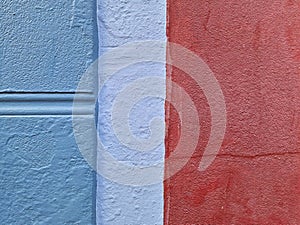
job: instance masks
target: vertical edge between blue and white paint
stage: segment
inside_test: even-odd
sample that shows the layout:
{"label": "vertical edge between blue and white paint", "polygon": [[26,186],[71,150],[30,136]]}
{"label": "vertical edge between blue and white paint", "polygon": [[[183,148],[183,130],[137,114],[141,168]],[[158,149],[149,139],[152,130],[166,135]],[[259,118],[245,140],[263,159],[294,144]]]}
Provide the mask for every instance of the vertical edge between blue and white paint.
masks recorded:
{"label": "vertical edge between blue and white paint", "polygon": [[[124,44],[137,41],[152,40],[166,41],[166,2],[162,0],[98,0],[97,10],[98,26],[99,48],[99,56]],[[109,180],[98,174],[97,179],[97,197],[96,201],[97,209],[97,225],[158,225],[163,224],[163,182],[151,185],[134,187],[129,185],[125,185]],[[134,165],[147,166],[154,162],[164,162],[164,143],[162,142],[157,148],[150,152],[141,152],[128,148],[120,143],[110,123],[112,108],[116,96],[132,82],[142,77],[153,76],[157,76],[161,78],[165,78],[165,65],[156,63],[146,62],[129,66],[113,75],[105,84],[99,93],[98,100],[99,105],[98,120],[98,133],[109,152],[116,160],[129,165]],[[153,118],[160,117],[163,124],[164,122],[164,99],[152,98],[150,97],[142,99],[133,107],[128,116],[128,121],[132,134],[139,138],[148,138],[151,133],[155,131],[149,129],[149,124]],[[99,83],[103,82],[100,76]]]}

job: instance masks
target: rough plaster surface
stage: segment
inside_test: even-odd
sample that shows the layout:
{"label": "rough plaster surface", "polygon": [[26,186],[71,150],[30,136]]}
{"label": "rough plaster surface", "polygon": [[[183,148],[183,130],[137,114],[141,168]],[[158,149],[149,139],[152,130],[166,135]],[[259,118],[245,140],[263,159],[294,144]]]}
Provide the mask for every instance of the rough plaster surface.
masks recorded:
{"label": "rough plaster surface", "polygon": [[97,38],[95,14],[95,0],[86,1],[82,0],[60,1],[42,1],[38,0],[28,1],[16,1],[4,0],[0,2],[0,16],[1,20],[0,27],[0,54],[1,58],[0,65],[0,74],[1,78],[0,85],[0,90],[13,91],[74,91],[81,76],[89,64],[95,59],[96,55],[94,48]]}
{"label": "rough plaster surface", "polygon": [[94,208],[92,195],[94,191],[93,182],[93,173],[79,152],[72,133],[71,121],[71,117],[46,117],[42,118],[34,117],[0,117],[0,132],[1,136],[0,143],[0,185],[1,201],[0,208],[1,212],[0,221],[1,224],[42,224],[67,224],[71,225],[78,224],[94,224],[93,212]]}
{"label": "rough plaster surface", "polygon": [[[100,55],[109,50],[117,47],[128,42],[146,40],[165,40],[165,23],[166,19],[165,12],[166,10],[165,1],[159,0],[136,0],[132,1],[124,0],[115,1],[111,0],[98,0],[98,11],[99,49]],[[101,176],[97,176],[97,224],[114,225],[118,224],[131,225],[158,225],[163,223],[163,188],[162,183],[149,186],[139,187],[126,186],[106,179]],[[111,109],[115,96],[130,83],[144,76],[154,76],[165,77],[165,65],[150,63],[141,63],[137,65],[131,65],[127,68],[117,73],[108,81],[106,86],[100,94],[99,101],[99,132],[101,137],[107,146],[111,155],[121,162],[130,165],[146,166],[155,162],[163,162],[164,154],[164,147],[163,143],[151,152],[143,153],[130,149],[120,144],[113,131],[111,125]],[[164,124],[164,99],[145,98],[137,106],[132,109],[131,113],[128,117],[128,122],[134,135],[138,137],[145,138],[149,137],[150,133],[148,125],[151,119],[156,116],[160,117]],[[119,61],[122,62],[121,56]]]}
{"label": "rough plaster surface", "polygon": [[[300,224],[300,186],[299,117],[300,85],[299,70],[300,60],[299,56],[300,42],[299,22],[300,14],[299,1],[283,0],[252,1],[228,0],[215,1],[193,0],[179,1],[169,0],[168,17],[168,37],[170,41],[178,43],[195,52],[210,66],[220,84],[226,100],[227,118],[227,129],[223,144],[216,159],[206,171],[202,172],[197,169],[210,134],[210,110],[203,92],[188,75],[174,68],[170,74],[175,82],[182,86],[190,95],[198,109],[201,130],[197,149],[187,165],[175,176],[165,182],[165,224],[171,225],[186,224]],[[168,119],[167,155],[173,150],[178,138],[178,115],[172,108]]]}
{"label": "rough plaster surface", "polygon": [[89,224],[95,224],[95,212],[94,197],[95,189],[94,174],[81,155],[78,149],[73,136],[71,117],[72,107],[72,94],[75,90],[80,77],[88,66],[96,57],[97,36],[95,15],[96,11],[96,1],[75,0],[71,1],[0,1],[0,131],[0,224]]}

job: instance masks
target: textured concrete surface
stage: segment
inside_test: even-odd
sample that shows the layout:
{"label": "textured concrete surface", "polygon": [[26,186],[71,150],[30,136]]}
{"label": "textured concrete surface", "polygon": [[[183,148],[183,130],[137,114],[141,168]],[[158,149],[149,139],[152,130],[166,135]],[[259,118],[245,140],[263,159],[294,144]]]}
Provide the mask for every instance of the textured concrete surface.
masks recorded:
{"label": "textured concrete surface", "polygon": [[4,0],[0,2],[0,16],[1,20],[0,27],[0,52],[1,56],[0,67],[1,80],[0,85],[0,90],[13,91],[74,91],[81,76],[87,67],[97,55],[94,49],[97,37],[95,14],[95,0],[83,1],[85,0],[60,1],[56,0],[51,2],[38,0],[28,1],[16,1]]}
{"label": "textured concrete surface", "polygon": [[67,224],[71,225],[78,224],[94,224],[93,212],[95,209],[93,205],[94,191],[93,180],[94,174],[85,161],[78,150],[72,134],[71,117],[45,117],[41,118],[33,117],[0,117],[0,132],[1,136],[0,143],[0,179],[1,209],[0,224],[14,224],[18,225],[27,224]]}
{"label": "textured concrete surface", "polygon": [[[130,1],[98,0],[99,51],[101,55],[105,52],[117,47],[128,42],[146,40],[165,40],[166,3],[162,0],[138,0]],[[125,186],[98,176],[97,179],[97,224],[114,225],[118,224],[131,225],[158,225],[163,223],[163,187],[162,182],[155,185],[140,187]],[[163,162],[164,154],[164,144],[162,143],[153,151],[147,153],[143,153],[127,147],[121,144],[117,138],[112,128],[111,119],[111,110],[115,97],[127,86],[132,82],[144,76],[154,76],[165,77],[165,65],[150,63],[141,63],[137,65],[132,65],[112,76],[105,87],[100,94],[99,100],[100,104],[99,117],[99,132],[111,155],[116,158],[119,162],[134,166],[145,166],[150,165],[156,162]],[[164,121],[164,99],[147,98],[142,100],[131,111],[127,121],[123,121],[130,124],[130,128],[133,134],[140,138],[148,138],[150,134],[149,125],[152,118],[158,116]],[[120,58],[120,63],[125,59]],[[132,97],[129,92],[128,98]]]}
{"label": "textured concrete surface", "polygon": [[[169,71],[174,81],[183,87],[190,95],[198,109],[201,129],[198,146],[193,156],[180,173],[165,182],[165,224],[171,225],[186,224],[287,224],[300,224],[300,186],[299,117],[300,85],[299,70],[300,61],[299,54],[300,44],[299,33],[300,1],[281,0],[253,1],[242,1],[238,0],[222,1],[186,0],[186,1],[169,0],[168,17],[168,36],[170,41],[178,43],[194,51],[210,66],[221,86],[226,100],[227,116],[227,129],[223,145],[214,163],[204,173],[197,169],[210,134],[210,110],[201,88],[186,74],[175,68]],[[167,157],[173,149],[180,135],[177,112],[172,107],[168,118]]]}
{"label": "textured concrete surface", "polygon": [[0,131],[1,135],[0,142],[0,224],[95,224],[95,176],[79,152],[72,133],[72,123],[71,118],[73,93],[81,76],[89,65],[97,57],[96,2],[79,0],[69,1],[4,1],[0,2]]}

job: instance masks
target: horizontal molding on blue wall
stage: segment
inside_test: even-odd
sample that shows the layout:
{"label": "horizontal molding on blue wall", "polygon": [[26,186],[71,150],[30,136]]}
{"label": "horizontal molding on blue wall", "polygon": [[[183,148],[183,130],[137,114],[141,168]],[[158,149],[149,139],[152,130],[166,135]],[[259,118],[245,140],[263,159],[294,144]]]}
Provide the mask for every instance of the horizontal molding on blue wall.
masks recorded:
{"label": "horizontal molding on blue wall", "polygon": [[[72,115],[72,108],[75,95],[75,92],[0,92],[0,116],[30,116],[39,115],[43,116],[52,115]],[[80,108],[76,110],[76,115],[94,115],[95,111],[95,95],[91,92],[81,92],[76,94],[76,99],[80,104]]]}

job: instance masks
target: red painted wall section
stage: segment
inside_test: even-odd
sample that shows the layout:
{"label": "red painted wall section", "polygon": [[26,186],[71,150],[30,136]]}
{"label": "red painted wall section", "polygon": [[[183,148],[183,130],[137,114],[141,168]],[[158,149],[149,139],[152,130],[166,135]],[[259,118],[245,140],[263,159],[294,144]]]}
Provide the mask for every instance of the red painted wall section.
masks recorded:
{"label": "red painted wall section", "polygon": [[[300,224],[300,115],[300,0],[258,0],[254,1],[236,0],[220,0],[216,1],[196,0],[168,0],[168,37],[170,42],[177,43],[193,51],[205,61],[212,70],[222,89],[225,98],[227,115],[226,134],[221,148],[214,162],[204,171],[199,171],[198,167],[211,131],[210,109],[203,91],[192,78],[179,69],[168,67],[168,75],[190,95],[199,113],[200,133],[198,145],[192,157],[182,170],[165,181],[165,225],[183,225],[256,224],[260,225],[269,224]],[[167,103],[166,110],[167,133],[166,140],[166,159],[174,149],[180,136],[180,128],[179,113],[172,105]]]}

